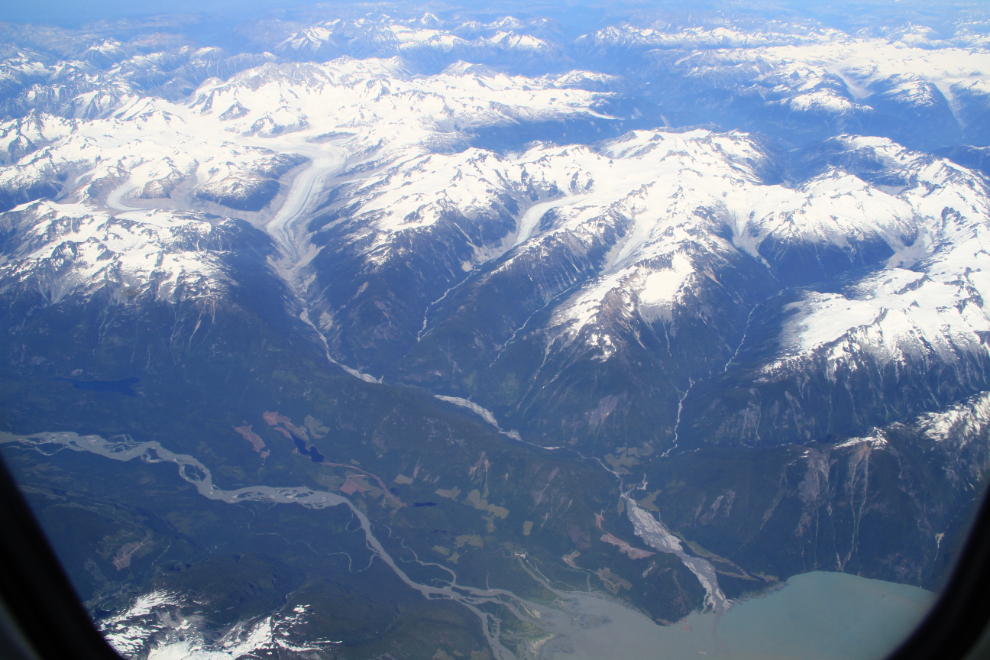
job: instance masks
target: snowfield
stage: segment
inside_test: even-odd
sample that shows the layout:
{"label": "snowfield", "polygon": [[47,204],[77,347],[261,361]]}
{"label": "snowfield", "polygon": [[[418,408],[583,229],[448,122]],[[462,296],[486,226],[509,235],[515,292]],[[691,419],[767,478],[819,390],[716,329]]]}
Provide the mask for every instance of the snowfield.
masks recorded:
{"label": "snowfield", "polygon": [[[778,159],[753,134],[710,130],[638,130],[595,144],[531,143],[515,152],[468,146],[477,130],[566,121],[620,121],[599,108],[618,97],[608,90],[619,78],[586,70],[536,76],[511,75],[459,61],[432,75],[413,73],[400,57],[261,64],[225,79],[209,78],[182,102],[138,94],[120,77],[138,62],[108,40],[97,48],[120,61],[107,78],[120,92],[105,109],[63,118],[37,110],[0,124],[0,191],[11,208],[4,217],[20,243],[5,250],[3,282],[35,282],[51,305],[76,292],[147,290],[162,300],[215,295],[225,287],[223,234],[236,216],[268,234],[279,251],[270,261],[303,303],[318,299],[313,261],[325,248],[320,238],[332,229],[336,250],[356,260],[362,273],[384,272],[407,259],[413,243],[443,252],[452,242],[465,241],[472,251],[436,283],[444,296],[423,304],[418,342],[428,330],[430,310],[470,275],[486,282],[566,254],[576,262],[601,252],[591,276],[550,305],[541,332],[547,351],[582,345],[590,358],[604,363],[623,351],[615,323],[644,322],[669,343],[687,316],[718,322],[703,301],[709,291],[732,289],[724,275],[743,263],[758,264],[786,287],[809,284],[793,271],[796,258],[825,278],[855,266],[867,269],[844,287],[803,291],[786,307],[774,358],[761,366],[762,379],[788,378],[822,355],[833,371],[868,356],[880,365],[934,360],[947,365],[985,354],[990,321],[981,301],[990,293],[987,236],[990,200],[985,177],[951,162],[906,148],[887,138],[840,135],[827,142],[833,158],[801,180],[779,181],[768,175]],[[780,23],[761,30],[614,26],[578,39],[581,48],[623,47],[682,53],[675,67],[690,79],[731,68],[743,76],[736,82],[796,111],[848,112],[885,95],[920,108],[945,101],[955,113],[959,94],[986,94],[990,55],[969,36],[935,44],[923,31],[867,36]],[[425,47],[449,51],[471,43],[541,52],[540,26],[508,19],[489,24],[453,26],[429,14],[416,21],[325,22],[283,37],[278,48],[313,52],[366,30],[402,50]],[[54,73],[20,54],[7,59],[10,80]],[[323,330],[333,327],[340,310],[324,306],[313,314]],[[84,91],[74,104],[93,109],[100,91]]]}

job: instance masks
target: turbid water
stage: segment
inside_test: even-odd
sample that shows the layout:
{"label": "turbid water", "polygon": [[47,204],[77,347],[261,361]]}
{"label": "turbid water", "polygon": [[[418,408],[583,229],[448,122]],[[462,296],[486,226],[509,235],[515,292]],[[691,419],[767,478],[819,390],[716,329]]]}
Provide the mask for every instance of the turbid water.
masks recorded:
{"label": "turbid water", "polygon": [[725,660],[880,660],[896,647],[920,620],[933,602],[936,595],[920,588],[839,573],[813,572],[792,577],[783,587],[763,597],[736,603],[720,617],[713,613],[695,613],[672,626],[658,626],[644,615],[592,596],[578,598],[572,607],[591,626],[570,632],[567,639],[548,642],[540,657],[557,660],[590,660],[610,657],[631,660],[679,660],[706,658]]}
{"label": "turbid water", "polygon": [[[16,445],[45,453],[67,450],[97,454],[116,461],[170,462],[176,465],[179,477],[195,486],[202,497],[232,503],[259,501],[318,509],[335,506],[348,506],[361,523],[370,550],[404,582],[428,598],[447,598],[463,604],[479,618],[495,659],[515,660],[517,656],[502,644],[500,619],[478,607],[487,603],[500,605],[513,616],[544,632],[529,641],[527,654],[542,660],[599,660],[606,657],[627,660],[679,660],[689,658],[716,658],[724,660],[880,660],[906,636],[931,605],[935,595],[919,588],[838,573],[817,572],[792,577],[782,588],[762,597],[730,605],[717,589],[717,583],[707,585],[713,611],[693,614],[671,626],[660,626],[639,611],[599,595],[555,590],[546,585],[558,598],[552,605],[530,602],[502,589],[478,589],[459,585],[452,569],[440,567],[451,576],[446,586],[418,584],[403,571],[375,537],[370,520],[345,497],[338,494],[301,487],[258,486],[227,491],[216,487],[208,468],[192,456],[172,453],[156,442],[111,441],[98,436],[79,436],[73,433],[45,433],[22,437],[0,432],[0,444]],[[638,532],[659,548],[669,534],[655,518],[651,525],[643,516]],[[706,566],[689,566],[703,584],[710,578]],[[181,657],[205,657],[195,653]]]}
{"label": "turbid water", "polygon": [[815,572],[792,577],[783,589],[766,597],[741,603],[729,610],[720,621],[717,629],[718,637],[726,644],[712,657],[744,659],[802,658],[807,660],[883,658],[905,638],[933,604],[936,594],[917,587],[869,579],[842,573]]}

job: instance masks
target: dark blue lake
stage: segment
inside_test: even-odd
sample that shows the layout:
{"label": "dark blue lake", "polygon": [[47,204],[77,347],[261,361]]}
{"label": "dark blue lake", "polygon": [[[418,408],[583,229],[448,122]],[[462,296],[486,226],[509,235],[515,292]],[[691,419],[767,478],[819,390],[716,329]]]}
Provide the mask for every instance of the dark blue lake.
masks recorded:
{"label": "dark blue lake", "polygon": [[310,457],[313,462],[323,462],[326,458],[314,447],[307,447],[306,442],[290,432],[290,434],[299,452]]}

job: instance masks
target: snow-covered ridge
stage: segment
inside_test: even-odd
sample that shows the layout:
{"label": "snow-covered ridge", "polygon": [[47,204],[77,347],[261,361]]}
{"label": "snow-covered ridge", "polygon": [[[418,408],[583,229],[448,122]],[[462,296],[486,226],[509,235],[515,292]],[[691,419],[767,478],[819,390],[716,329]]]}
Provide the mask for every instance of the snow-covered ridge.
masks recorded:
{"label": "snow-covered ridge", "polygon": [[76,128],[79,121],[35,112],[24,117],[6,121],[0,124],[0,164],[7,165],[17,161],[24,156],[55,140],[69,136]]}
{"label": "snow-covered ridge", "polygon": [[[473,148],[453,155],[433,154],[403,160],[386,169],[378,176],[346,188],[351,222],[375,228],[378,242],[369,244],[369,252],[390,241],[395,233],[428,227],[453,210],[467,219],[483,216],[506,198],[518,199],[520,209],[539,208],[545,213],[552,207],[559,221],[551,228],[539,229],[533,226],[540,219],[520,210],[516,231],[507,233],[501,251],[559,231],[572,231],[607,208],[627,201],[629,213],[661,199],[662,193],[647,192],[644,186],[662,185],[667,192],[667,176],[681,175],[697,179],[710,173],[738,177],[740,185],[758,183],[753,171],[764,156],[742,135],[718,135],[704,130],[681,134],[646,131],[635,132],[601,147],[540,145],[522,153],[504,156]],[[483,254],[478,258],[488,260],[494,254]]]}
{"label": "snow-covered ridge", "polygon": [[[856,258],[858,251],[878,245],[892,254],[886,267],[845,293],[810,294],[794,305],[781,339],[782,359],[766,368],[772,375],[822,347],[877,323],[882,324],[858,340],[884,359],[904,359],[934,350],[942,360],[951,360],[955,350],[983,350],[979,333],[990,330],[989,322],[976,293],[990,294],[990,281],[982,281],[987,259],[982,251],[990,205],[982,178],[950,162],[907,150],[884,138],[840,138],[834,144],[849,153],[863,153],[907,182],[898,188],[873,183],[839,167],[832,167],[799,185],[766,185],[758,174],[768,158],[748,136],[700,130],[682,133],[638,131],[595,148],[542,145],[520,154],[501,156],[475,149],[452,155],[431,154],[400,161],[377,175],[343,187],[348,214],[334,223],[336,234],[352,236],[370,264],[380,265],[403,254],[394,251],[401,238],[453,218],[466,230],[471,222],[496,222],[496,209],[505,210],[507,198],[517,202],[515,231],[509,225],[499,243],[477,247],[474,261],[462,265],[467,271],[512,250],[491,277],[530,257],[537,260],[562,236],[590,247],[618,227],[620,237],[600,274],[558,307],[549,326],[569,343],[580,336],[606,360],[618,350],[615,339],[603,328],[605,303],[632,318],[669,323],[690,294],[719,281],[721,269],[744,254],[766,264],[768,245],[808,245]],[[835,348],[835,360],[844,360],[844,347]]]}
{"label": "snow-covered ridge", "polygon": [[456,140],[473,128],[528,120],[597,115],[590,108],[603,95],[571,87],[574,76],[531,78],[494,73],[490,75],[456,70],[430,77],[408,76],[397,60],[343,60],[324,65],[292,64],[249,70],[226,82],[209,81],[186,103],[172,103],[160,99],[131,97],[110,119],[65,121],[42,114],[0,124],[0,142],[14,163],[0,169],[0,189],[15,199],[33,186],[52,186],[71,201],[96,201],[118,209],[132,207],[135,199],[169,199],[177,188],[188,197],[173,200],[171,207],[197,206],[187,195],[201,193],[222,205],[227,194],[249,197],[260,179],[275,179],[317,148],[312,141],[329,141],[345,147],[354,163],[411,150],[429,151]]}
{"label": "snow-covered ridge", "polygon": [[[9,154],[7,166],[0,166],[0,203],[9,207],[40,196],[58,197],[59,202],[42,202],[11,212],[12,223],[40,222],[59,229],[44,235],[61,235],[60,244],[30,241],[31,251],[21,245],[5,264],[5,277],[43,281],[47,298],[54,303],[73,291],[93,292],[110,280],[122,286],[155,284],[155,296],[173,299],[179,289],[190,295],[203,295],[223,288],[221,271],[213,255],[174,251],[173,235],[218,231],[203,214],[236,211],[257,225],[275,227],[289,203],[285,177],[297,177],[310,187],[299,192],[310,205],[332,184],[325,163],[358,165],[371,160],[372,173],[396,160],[422,159],[424,172],[431,158],[446,159],[431,152],[474,128],[530,120],[599,115],[590,108],[604,95],[577,88],[592,73],[530,78],[458,67],[432,77],[407,74],[398,60],[357,60],[344,58],[327,64],[268,65],[238,74],[228,81],[209,80],[185,103],[131,96],[108,118],[66,120],[41,113],[0,123],[0,145]],[[308,251],[295,236],[277,232],[276,243],[291,257]],[[452,158],[474,158],[479,154],[470,151]],[[72,255],[52,252],[71,245]],[[389,201],[389,213],[400,208]]]}
{"label": "snow-covered ridge", "polygon": [[984,97],[990,93],[990,51],[949,45],[937,49],[895,40],[854,36],[831,32],[821,38],[808,41],[691,51],[682,55],[673,66],[681,75],[701,81],[707,78],[731,81],[743,93],[795,110],[840,113],[856,110],[873,111],[872,105],[892,99],[920,107],[929,107],[945,102],[958,119],[964,119],[958,111],[957,98],[964,95]]}
{"label": "snow-covered ridge", "polygon": [[[864,246],[881,246],[894,254],[884,270],[846,292],[808,295],[793,305],[781,339],[781,355],[763,371],[769,379],[792,371],[823,350],[836,365],[864,349],[884,364],[930,354],[945,362],[985,350],[980,335],[990,329],[982,310],[985,220],[989,209],[983,180],[945,161],[922,156],[881,138],[842,138],[834,142],[849,153],[868,152],[886,172],[899,173],[905,185],[880,184],[837,166],[795,185],[767,185],[760,176],[769,158],[755,141],[742,133],[639,131],[594,147],[544,144],[516,154],[463,148],[466,135],[480,128],[576,118],[610,121],[594,108],[613,95],[589,91],[592,82],[612,83],[608,76],[587,72],[540,76],[511,75],[459,63],[431,76],[412,74],[401,59],[339,59],[326,63],[269,64],[203,83],[185,103],[132,95],[118,98],[115,112],[106,118],[62,120],[40,113],[0,124],[0,142],[10,164],[0,168],[0,200],[9,206],[43,195],[59,198],[45,213],[66,211],[65,224],[86,213],[135,221],[142,209],[159,209],[154,230],[189,224],[182,212],[235,210],[257,226],[268,226],[301,275],[315,251],[304,228],[278,232],[291,185],[305,183],[296,196],[306,206],[291,209],[295,220],[325,200],[324,190],[334,188],[332,227],[373,271],[403,257],[403,240],[454,226],[469,238],[473,253],[451,268],[454,278],[505,257],[492,276],[541,259],[566,240],[579,253],[602,248],[608,253],[594,277],[553,310],[547,340],[582,341],[605,361],[622,348],[608,324],[620,317],[671,325],[697,291],[718,286],[724,268],[744,257],[769,266],[772,245],[811,245],[853,258]],[[804,34],[797,44],[756,43],[687,53],[675,65],[689,78],[722,67],[740,69],[743,83],[769,90],[768,102],[803,108],[861,106],[875,94],[896,94],[920,106],[942,95],[980,89],[990,64],[984,51],[917,47],[889,39],[774,26],[767,34]],[[90,290],[108,275],[92,251],[111,237],[74,236],[82,255],[68,289],[49,288],[52,301],[72,290]],[[167,263],[159,274],[128,264],[141,282],[163,281],[167,298],[185,277],[219,276],[200,259],[194,264]],[[390,22],[389,33],[422,40],[444,27],[427,15],[413,22]],[[653,27],[650,38],[679,33],[734,44],[734,28],[684,31]],[[470,28],[489,39],[521,28],[510,20]],[[19,268],[49,269],[52,246],[47,254],[25,254]],[[110,253],[155,252],[138,242]]]}
{"label": "snow-covered ridge", "polygon": [[919,426],[928,437],[939,443],[944,443],[953,438],[962,446],[985,430],[990,422],[990,393],[984,392],[943,412],[923,415],[920,420]]}
{"label": "snow-covered ridge", "polygon": [[[916,430],[932,445],[931,449],[937,449],[948,454],[958,456],[960,452],[980,441],[990,428],[990,392],[982,392],[939,412],[922,414],[911,420],[905,421],[903,425]],[[832,446],[836,450],[866,445],[873,449],[889,449],[891,445],[887,440],[888,430],[876,429],[867,436],[850,438]],[[982,464],[968,464],[968,471],[976,475],[987,469]],[[978,453],[985,454],[985,450],[978,448]],[[950,478],[955,478],[950,471]],[[978,478],[973,481],[979,482]]]}
{"label": "snow-covered ridge", "polygon": [[[566,161],[571,169],[587,168],[587,178],[595,182],[592,196],[574,195],[555,204],[553,228],[542,233],[540,239],[559,231],[593,234],[607,216],[626,218],[629,225],[601,275],[559,308],[552,321],[574,338],[586,327],[595,327],[606,300],[620,301],[627,314],[649,320],[667,319],[686,293],[717,279],[719,270],[739,251],[763,261],[760,248],[769,237],[777,241],[833,247],[843,251],[853,250],[857,243],[877,240],[903,247],[904,258],[917,248],[918,212],[907,199],[891,195],[835,168],[797,187],[762,184],[757,173],[765,157],[746,135],[718,135],[703,131],[679,134],[639,132],[605,145],[601,152],[615,157],[609,160],[585,158]],[[614,341],[599,330],[587,338],[599,346],[603,360],[615,351]],[[940,219],[929,215],[928,220],[934,225]],[[731,232],[731,241],[724,238],[726,228]],[[580,153],[569,149],[572,159]]]}
{"label": "snow-covered ridge", "polygon": [[[405,74],[398,61],[342,60],[326,65],[267,66],[205,85],[188,105],[136,98],[110,119],[66,122],[41,116],[3,125],[8,145],[23,139],[46,145],[0,171],[0,184],[11,190],[61,180],[66,201],[108,207],[101,219],[121,210],[130,221],[136,204],[170,210],[148,216],[182,224],[175,208],[246,189],[256,182],[275,181],[282,172],[329,149],[342,149],[351,159],[376,158],[364,174],[347,173],[338,194],[349,208],[344,222],[371,266],[388,261],[400,236],[431,227],[452,215],[482,225],[515,216],[498,243],[476,246],[475,258],[462,266],[467,271],[512,250],[502,269],[565,234],[589,246],[617,227],[619,236],[600,275],[560,306],[549,325],[569,342],[580,336],[606,360],[617,350],[616,340],[601,326],[605,301],[632,318],[669,321],[687,293],[718,280],[720,270],[741,252],[760,261],[767,241],[825,246],[850,254],[865,244],[883,244],[894,252],[887,269],[848,293],[808,294],[784,328],[781,359],[766,368],[768,378],[800,367],[801,359],[828,344],[841,362],[849,342],[869,347],[882,362],[933,352],[948,362],[960,351],[982,351],[980,333],[990,331],[990,323],[973,296],[990,286],[983,281],[985,218],[990,216],[985,184],[966,169],[906,150],[882,138],[841,138],[834,142],[847,152],[864,152],[910,184],[898,189],[875,184],[835,167],[797,186],[764,185],[759,174],[768,156],[746,135],[737,133],[638,131],[596,147],[540,145],[520,154],[499,155],[474,148],[452,154],[429,153],[430,140],[475,125],[565,113],[590,115],[596,94],[555,84],[555,79],[448,72],[427,78]],[[184,278],[220,272],[197,257],[196,264],[169,263],[155,276],[136,261],[124,268],[142,282],[162,280],[166,298]],[[52,297],[107,276],[97,257],[107,239],[77,236],[72,240],[82,250],[75,283]],[[51,251],[32,255],[18,268],[41,268]],[[136,244],[111,251],[118,254],[154,251]],[[47,204],[44,214],[61,213],[62,204]],[[83,213],[70,203],[63,207],[70,218]]]}
{"label": "snow-covered ridge", "polygon": [[787,123],[799,112],[812,126],[824,116],[857,117],[848,126],[868,126],[867,132],[903,130],[894,128],[914,108],[921,121],[938,122],[930,128],[939,135],[972,125],[976,134],[982,132],[980,119],[990,102],[990,38],[985,24],[965,23],[937,30],[914,23],[847,33],[815,23],[791,23],[774,21],[763,25],[725,19],[719,24],[686,26],[661,23],[650,25],[618,24],[578,38],[577,49],[594,57],[631,57],[646,67],[645,82],[657,77],[675,82],[688,97],[698,94],[718,96],[731,89],[735,105],[762,107],[779,120],[770,124]]}
{"label": "snow-covered ridge", "polygon": [[16,286],[40,291],[47,304],[56,304],[72,294],[90,295],[106,287],[121,303],[144,297],[172,302],[183,299],[217,296],[227,287],[221,255],[236,246],[235,227],[229,219],[214,225],[200,214],[159,210],[126,212],[113,216],[84,205],[37,201],[4,214],[0,223],[21,240],[14,249],[4,253],[0,269],[0,280],[6,290]]}
{"label": "snow-covered ridge", "polygon": [[322,54],[356,54],[361,50],[365,55],[386,56],[397,54],[413,57],[430,52],[469,56],[500,54],[504,55],[560,55],[563,50],[561,45],[542,36],[546,31],[546,19],[523,21],[509,16],[490,22],[438,18],[435,14],[427,13],[417,18],[403,18],[385,15],[346,19],[338,18],[319,22],[291,32],[273,47],[276,53],[289,55],[318,56]]}
{"label": "snow-covered ridge", "polygon": [[205,617],[190,599],[179,594],[156,590],[135,598],[128,608],[98,622],[101,631],[111,645],[125,657],[170,658],[208,658],[212,660],[231,660],[259,653],[284,652],[296,653],[321,652],[334,643],[327,641],[294,643],[293,637],[300,637],[295,629],[304,625],[310,605],[298,605],[288,612],[259,617],[236,623],[220,631],[210,630]]}
{"label": "snow-covered ridge", "polygon": [[[871,190],[878,203],[860,206],[860,216],[878,225],[885,243],[894,249],[885,269],[870,275],[841,293],[809,293],[789,307],[793,314],[783,328],[780,360],[767,366],[765,372],[771,378],[801,366],[801,357],[823,352],[830,364],[856,367],[850,356],[866,352],[881,365],[893,363],[903,364],[912,359],[933,359],[952,365],[966,354],[987,353],[983,333],[990,331],[990,318],[983,307],[984,297],[990,295],[990,259],[985,251],[990,245],[990,192],[981,177],[943,160],[911,152],[876,138],[848,138],[846,146],[876,155],[907,181],[915,182],[888,200],[885,193]],[[849,212],[842,217],[852,220],[857,215]]]}
{"label": "snow-covered ridge", "polygon": [[838,30],[819,27],[771,21],[764,25],[744,27],[730,24],[712,27],[702,26],[676,26],[664,23],[647,26],[639,26],[627,23],[607,27],[578,38],[577,44],[588,47],[661,48],[679,49],[708,48],[748,48],[809,43],[826,43],[846,35]]}
{"label": "snow-covered ridge", "polygon": [[846,43],[873,44],[892,44],[902,47],[936,50],[948,48],[985,49],[990,31],[985,22],[970,22],[962,21],[947,31],[944,25],[938,30],[916,23],[909,23],[865,29],[850,33],[812,21],[801,22],[773,20],[756,22],[743,20],[724,19],[718,23],[687,25],[676,25],[660,21],[647,25],[624,22],[583,35],[576,40],[583,47],[612,47],[690,50],[696,49],[717,50],[815,46]]}
{"label": "snow-covered ridge", "polygon": [[499,125],[527,119],[550,119],[592,114],[591,108],[603,95],[571,87],[572,76],[546,76],[530,78],[489,71],[483,75],[456,64],[437,76],[415,76],[406,72],[400,60],[358,60],[343,57],[330,63],[271,66],[247,71],[226,82],[212,81],[196,91],[189,107],[211,117],[236,114],[223,127],[224,132],[234,134],[257,131],[258,121],[271,126],[266,136],[318,126],[307,131],[315,136],[333,131],[356,133],[355,146],[386,144],[394,150],[428,142],[434,133],[457,133],[484,126]]}

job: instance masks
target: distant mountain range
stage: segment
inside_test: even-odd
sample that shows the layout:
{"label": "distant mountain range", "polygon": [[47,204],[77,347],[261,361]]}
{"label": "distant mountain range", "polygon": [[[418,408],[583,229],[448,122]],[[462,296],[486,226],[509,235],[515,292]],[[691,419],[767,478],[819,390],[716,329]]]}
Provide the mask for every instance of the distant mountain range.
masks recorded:
{"label": "distant mountain range", "polygon": [[[325,640],[341,638],[359,654],[414,644],[400,614],[377,601],[381,576],[340,580],[327,564],[287,558],[265,544],[286,525],[317,525],[312,511],[249,535],[242,520],[182,523],[191,481],[148,472],[129,499],[91,474],[45,453],[32,434],[61,431],[150,442],[201,462],[223,488],[300,486],[344,493],[369,520],[375,536],[425,584],[445,571],[478,590],[487,585],[536,599],[543,587],[608,590],[663,624],[713,602],[719,587],[731,600],[802,571],[829,570],[933,587],[943,580],[990,465],[990,314],[983,307],[990,290],[990,23],[978,16],[937,31],[912,23],[852,34],[814,23],[620,21],[571,37],[551,18],[476,17],[462,11],[401,17],[376,9],[365,15],[241,25],[244,52],[226,52],[165,29],[0,27],[0,385],[4,393],[5,456],[30,493],[86,603],[139,656],[174,638],[168,624],[120,634],[142,593],[172,615],[194,601],[212,630],[290,611],[294,649],[312,638],[323,657],[351,657]],[[465,631],[454,648],[527,657],[540,647],[522,619],[499,609],[504,635]],[[718,585],[640,534],[623,494],[715,568]],[[367,626],[312,619],[292,603],[298,590],[373,610]],[[67,492],[93,510],[121,506],[91,536],[74,530],[60,501]],[[139,377],[138,396],[74,388],[63,380],[111,381]],[[353,559],[375,546],[347,546],[344,521],[326,551]],[[203,588],[203,571],[219,562],[230,583]],[[237,526],[227,547],[212,536]]]}

